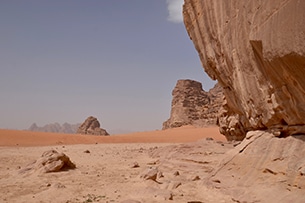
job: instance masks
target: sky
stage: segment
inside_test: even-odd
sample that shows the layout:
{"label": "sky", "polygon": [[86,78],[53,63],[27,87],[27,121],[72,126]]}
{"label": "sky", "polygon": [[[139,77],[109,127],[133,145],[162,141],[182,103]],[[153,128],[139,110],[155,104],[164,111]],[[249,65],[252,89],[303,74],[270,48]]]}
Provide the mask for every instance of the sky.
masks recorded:
{"label": "sky", "polygon": [[182,8],[183,0],[86,0],[1,0],[0,5],[0,110],[0,128],[11,129],[27,129],[34,122],[39,126],[51,123],[81,123],[89,116],[96,116],[103,127],[111,133],[122,131],[145,131],[161,129],[164,121],[170,117],[171,93],[178,79],[192,79],[201,82],[205,90],[210,89],[215,83],[205,73],[202,67],[197,53],[185,29],[182,18]]}

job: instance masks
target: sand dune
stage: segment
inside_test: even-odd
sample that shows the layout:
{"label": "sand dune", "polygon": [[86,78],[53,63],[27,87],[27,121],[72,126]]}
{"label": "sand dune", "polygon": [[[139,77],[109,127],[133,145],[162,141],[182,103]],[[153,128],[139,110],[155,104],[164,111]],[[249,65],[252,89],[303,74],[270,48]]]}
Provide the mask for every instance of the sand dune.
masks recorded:
{"label": "sand dune", "polygon": [[108,136],[93,136],[89,135],[67,134],[52,133],[40,132],[22,131],[14,130],[0,130],[0,146],[39,146],[58,145],[65,144],[63,145],[74,144],[84,144],[107,143],[175,143],[192,142],[203,138],[210,137],[214,138],[216,140],[225,140],[225,137],[219,133],[218,127],[197,128],[190,126],[186,126],[180,128],[164,130],[164,131],[159,130],[153,131],[124,134]]}

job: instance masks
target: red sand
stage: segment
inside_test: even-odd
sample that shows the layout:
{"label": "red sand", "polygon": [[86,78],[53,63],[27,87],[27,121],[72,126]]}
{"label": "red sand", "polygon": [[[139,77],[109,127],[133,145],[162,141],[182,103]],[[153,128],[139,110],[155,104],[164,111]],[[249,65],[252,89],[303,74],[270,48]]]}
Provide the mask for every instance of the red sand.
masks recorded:
{"label": "red sand", "polygon": [[59,145],[66,144],[64,145],[75,144],[84,144],[107,143],[180,143],[191,142],[199,140],[207,137],[211,137],[216,140],[220,140],[222,141],[226,140],[224,136],[219,133],[218,127],[197,128],[190,126],[165,130],[160,130],[145,132],[140,132],[127,134],[106,136],[95,136],[89,135],[69,134],[51,133],[37,132],[26,131],[10,130],[6,130],[0,129],[0,146],[38,146]]}

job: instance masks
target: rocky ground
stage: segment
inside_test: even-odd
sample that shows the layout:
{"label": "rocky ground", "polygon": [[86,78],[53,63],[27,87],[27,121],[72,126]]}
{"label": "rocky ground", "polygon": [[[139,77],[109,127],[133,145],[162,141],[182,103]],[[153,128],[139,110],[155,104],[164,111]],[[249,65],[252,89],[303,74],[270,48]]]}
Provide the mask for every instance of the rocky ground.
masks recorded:
{"label": "rocky ground", "polygon": [[[4,147],[0,148],[0,162],[5,164],[0,165],[1,202],[138,202],[232,202],[231,197],[223,194],[216,190],[210,189],[202,185],[202,180],[214,169],[223,153],[233,146],[226,144],[214,143],[214,141],[203,141],[199,143],[178,145],[164,144],[108,144],[86,145],[75,145],[48,147],[28,147],[10,148]],[[38,168],[23,170],[31,163],[40,158],[43,152],[52,149],[65,153],[76,165],[76,169],[50,173],[44,173]]]}
{"label": "rocky ground", "polygon": [[[22,147],[18,146],[0,147],[0,191],[1,197],[0,202],[61,202],[65,203],[80,202],[109,202],[130,203],[179,202],[183,203],[246,202],[304,202],[305,188],[305,160],[303,156],[305,148],[305,138],[302,134],[284,138],[276,137],[271,133],[260,131],[253,131],[248,133],[244,141],[240,142],[228,142],[206,137],[195,142],[175,143],[122,143],[84,144]],[[75,165],[69,163],[70,169],[63,166],[63,170],[58,172],[51,172],[60,165],[60,159],[56,157],[62,153],[66,154]],[[50,150],[55,150],[60,153],[50,156]]]}

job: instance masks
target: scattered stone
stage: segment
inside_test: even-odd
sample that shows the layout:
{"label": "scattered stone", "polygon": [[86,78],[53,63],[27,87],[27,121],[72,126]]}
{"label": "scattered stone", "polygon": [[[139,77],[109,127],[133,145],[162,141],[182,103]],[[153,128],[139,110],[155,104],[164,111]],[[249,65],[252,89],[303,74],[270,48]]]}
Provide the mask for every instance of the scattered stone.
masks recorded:
{"label": "scattered stone", "polygon": [[173,194],[171,192],[168,198],[169,199],[164,198],[166,199],[164,200],[173,200]]}
{"label": "scattered stone", "polygon": [[88,194],[85,196],[82,197],[85,198],[85,201],[82,202],[99,202],[105,198],[107,196],[102,195]]}
{"label": "scattered stone", "polygon": [[160,171],[158,171],[157,178],[157,179],[162,178],[164,177],[163,173]]}
{"label": "scattered stone", "polygon": [[175,171],[173,175],[175,176],[179,176],[180,175],[179,171]]}
{"label": "scattered stone", "polygon": [[131,166],[131,168],[136,168],[140,167],[138,163],[139,162],[134,162]]}
{"label": "scattered stone", "polygon": [[148,162],[147,165],[156,165],[159,160],[157,161]]}
{"label": "scattered stone", "polygon": [[301,173],[299,174],[303,176],[305,175],[305,167],[301,167],[297,170]]}
{"label": "scattered stone", "polygon": [[214,153],[212,152],[207,151],[205,152],[204,153],[205,156],[212,155]]}
{"label": "scattered stone", "polygon": [[263,170],[263,173],[269,173],[275,175],[278,173],[273,171],[273,170],[266,168]]}
{"label": "scattered stone", "polygon": [[220,183],[222,182],[218,179],[213,179],[212,182],[219,183]]}
{"label": "scattered stone", "polygon": [[214,139],[210,137],[207,137],[206,140],[209,141],[213,141]]}
{"label": "scattered stone", "polygon": [[144,179],[145,180],[151,180],[156,181],[157,179],[158,173],[159,171],[155,168],[149,168],[145,170],[140,176],[140,178]]}
{"label": "scattered stone", "polygon": [[90,151],[89,150],[85,150],[84,153],[90,153]]}
{"label": "scattered stone", "polygon": [[195,176],[192,178],[191,179],[192,181],[196,181],[201,179],[200,178],[197,174],[197,176]]}

